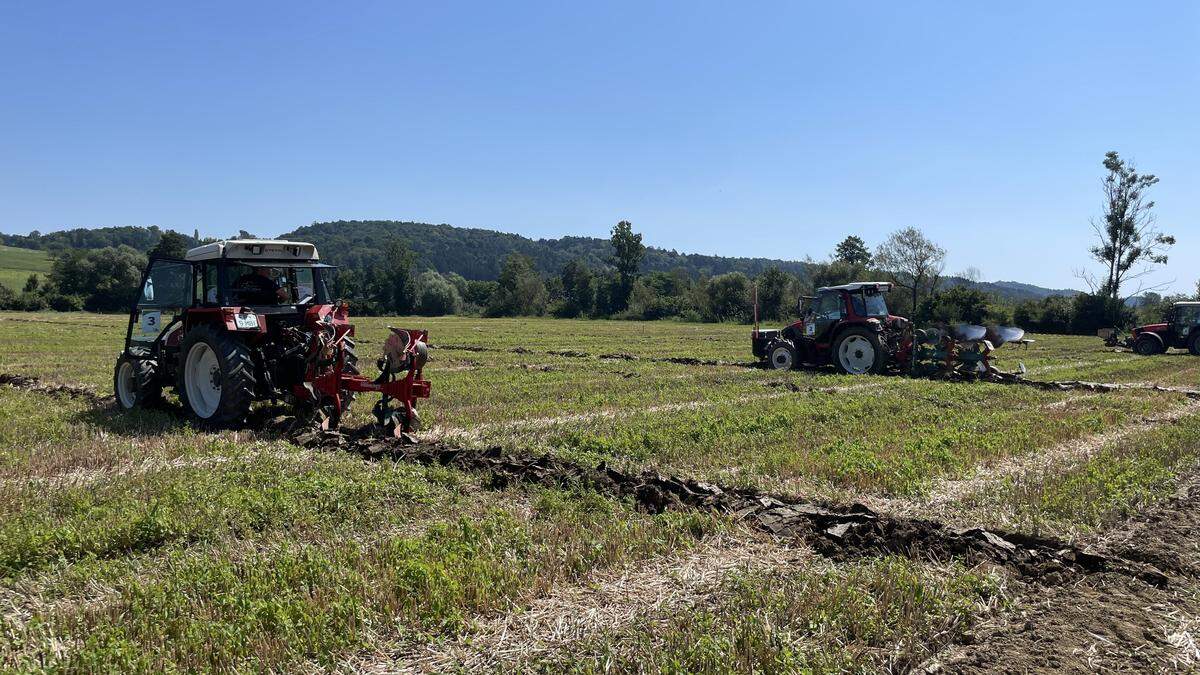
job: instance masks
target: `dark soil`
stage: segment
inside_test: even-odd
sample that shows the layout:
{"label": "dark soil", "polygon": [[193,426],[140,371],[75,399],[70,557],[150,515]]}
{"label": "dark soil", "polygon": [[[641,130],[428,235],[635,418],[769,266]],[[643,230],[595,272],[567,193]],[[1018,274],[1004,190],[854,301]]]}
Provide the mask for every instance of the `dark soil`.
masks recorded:
{"label": "dark soil", "polygon": [[1186,653],[1168,640],[1169,634],[1197,629],[1193,626],[1181,626],[1179,621],[1200,616],[1200,481],[1192,481],[1174,497],[1106,534],[1094,544],[1094,551],[1127,560],[1145,562],[1167,572],[1170,582],[1167,586],[1145,584],[1124,575],[1105,573],[1077,577],[1070,584],[1051,588],[1040,585],[1027,586],[1017,608],[1002,626],[974,635],[974,644],[952,648],[923,666],[927,672],[1027,673],[1047,671],[1087,673],[1196,671],[1200,665],[1186,660]]}
{"label": "dark soil", "polygon": [[52,384],[44,383],[38,377],[15,374],[0,373],[0,385],[35,392],[72,398],[84,399],[96,404],[105,403],[114,400],[112,396],[102,396],[90,388],[74,385]]}
{"label": "dark soil", "polygon": [[839,505],[728,487],[648,471],[628,474],[603,465],[593,468],[549,455],[507,452],[499,448],[465,449],[372,436],[369,429],[348,433],[309,431],[291,436],[295,442],[306,447],[348,450],[371,459],[387,459],[450,466],[463,470],[488,473],[490,484],[497,488],[521,482],[595,490],[614,497],[632,499],[640,508],[655,513],[671,509],[701,509],[730,515],[754,527],[781,538],[802,540],[820,553],[836,560],[888,553],[928,559],[959,559],[1003,565],[1027,579],[1056,585],[1082,575],[1109,573],[1139,579],[1142,584],[1166,585],[1166,577],[1146,562],[1127,561],[1118,557],[1091,554],[1061,542],[1019,534],[973,528],[958,531],[936,522],[880,514],[860,504]]}

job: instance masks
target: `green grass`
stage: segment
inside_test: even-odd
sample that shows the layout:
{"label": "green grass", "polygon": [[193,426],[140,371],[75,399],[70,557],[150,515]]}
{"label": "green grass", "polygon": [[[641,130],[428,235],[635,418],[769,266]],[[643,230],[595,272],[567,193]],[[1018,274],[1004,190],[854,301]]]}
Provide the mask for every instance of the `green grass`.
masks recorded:
{"label": "green grass", "polygon": [[1011,477],[972,499],[976,506],[983,504],[1004,514],[1005,519],[1028,531],[1070,535],[1103,527],[1116,523],[1137,511],[1173,494],[1177,476],[1192,470],[1200,455],[1200,416],[1192,415],[1106,445],[1082,461],[1052,467]]}
{"label": "green grass", "polygon": [[36,273],[44,281],[50,270],[51,260],[47,252],[0,245],[0,284],[15,292],[21,292],[30,274]]}
{"label": "green grass", "polygon": [[640,617],[631,632],[600,637],[573,648],[570,656],[540,666],[548,672],[659,672],[684,673],[793,672],[854,672],[905,671],[970,629],[984,607],[998,600],[999,589],[994,578],[956,566],[935,572],[905,559],[887,558],[854,563],[825,571],[788,569],[729,575],[707,601],[659,616]]}
{"label": "green grass", "polygon": [[[321,669],[380,648],[394,654],[470,637],[486,620],[524,610],[560,590],[678,555],[737,525],[725,518],[691,512],[653,516],[597,494],[520,486],[490,490],[488,476],[303,449],[254,430],[201,433],[167,411],[124,413],[85,402],[0,387],[0,561],[0,670],[208,671]],[[534,319],[405,318],[359,320],[360,353],[370,359],[391,324],[430,328],[433,344],[478,345],[495,351],[434,350],[427,372],[435,393],[422,409],[426,439],[549,453],[587,463],[660,471],[841,501],[886,497],[918,508],[947,479],[969,478],[979,469],[1027,458],[1185,403],[1180,395],[1139,391],[1100,395],[1016,387],[836,375],[832,370],[790,372],[550,355],[553,350],[748,361],[747,326]],[[580,670],[874,670],[909,666],[939,644],[963,634],[996,598],[996,579],[983,572],[894,559],[790,567],[722,576],[717,586],[612,634],[588,635],[538,667]],[[1107,527],[1166,494],[1200,455],[1200,417],[1189,416],[1105,447],[1088,458],[990,481],[949,507],[978,522],[1066,534]],[[0,313],[0,370],[108,391],[126,318],[106,315]],[[1025,362],[1035,377],[1196,385],[1200,358],[1113,353],[1095,338],[1036,336],[1032,347],[999,352],[1002,368]],[[347,424],[367,422],[371,403],[356,403]]]}

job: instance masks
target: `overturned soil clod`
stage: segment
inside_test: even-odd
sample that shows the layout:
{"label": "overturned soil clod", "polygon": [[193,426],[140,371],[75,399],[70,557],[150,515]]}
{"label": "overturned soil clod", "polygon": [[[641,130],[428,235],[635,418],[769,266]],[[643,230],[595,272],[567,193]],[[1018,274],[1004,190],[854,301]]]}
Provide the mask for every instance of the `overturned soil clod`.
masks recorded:
{"label": "overturned soil clod", "polygon": [[785,539],[800,539],[823,555],[836,559],[889,553],[913,557],[940,559],[956,558],[1004,565],[1025,577],[1049,584],[1060,583],[1069,577],[1100,572],[1116,572],[1158,587],[1167,585],[1167,577],[1149,564],[1087,553],[1062,542],[1019,534],[976,528],[956,530],[936,522],[881,514],[860,504],[836,505],[724,486],[648,471],[628,474],[603,464],[594,468],[548,455],[504,451],[500,448],[466,449],[373,436],[369,427],[353,432],[310,431],[292,436],[293,441],[306,447],[350,450],[369,459],[389,459],[440,465],[489,474],[491,487],[500,488],[519,482],[590,489],[615,497],[632,499],[639,507],[653,513],[676,509],[696,509],[728,514],[760,530]]}
{"label": "overturned soil clod", "polygon": [[51,384],[43,382],[37,377],[24,375],[5,373],[0,373],[0,385],[22,390],[58,396],[88,400],[93,403],[103,403],[113,400],[113,396],[103,396],[89,388],[77,385]]}

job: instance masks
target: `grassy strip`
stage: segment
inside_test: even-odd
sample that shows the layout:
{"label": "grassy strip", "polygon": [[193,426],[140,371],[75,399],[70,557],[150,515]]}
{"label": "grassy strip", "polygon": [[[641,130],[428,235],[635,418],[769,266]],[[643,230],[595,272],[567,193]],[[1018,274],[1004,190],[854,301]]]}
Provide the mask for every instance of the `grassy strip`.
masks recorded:
{"label": "grassy strip", "polygon": [[1028,453],[1042,447],[1095,432],[1152,410],[1166,398],[1137,395],[1106,396],[1048,410],[1041,407],[1063,397],[998,386],[891,380],[879,391],[798,394],[780,399],[729,403],[696,410],[627,416],[612,424],[569,423],[512,438],[492,434],[485,439],[510,445],[533,440],[585,462],[606,461],[635,466],[650,464],[677,472],[725,482],[773,489],[801,479],[807,487],[832,494],[847,489],[870,493],[910,495],[920,494],[934,478],[964,474],[981,461]]}
{"label": "grassy strip", "polygon": [[994,519],[1013,523],[1029,531],[1058,533],[1101,528],[1123,520],[1141,508],[1171,494],[1177,477],[1184,467],[1200,459],[1200,415],[1191,415],[1180,420],[1106,446],[1083,462],[1042,472],[1011,477],[969,499],[964,505],[971,508],[995,511]]}
{"label": "grassy strip", "polygon": [[941,646],[964,635],[985,606],[998,601],[998,581],[984,573],[956,567],[934,571],[908,559],[886,558],[861,561],[827,570],[779,570],[730,576],[709,601],[659,617],[647,617],[632,631],[616,635],[605,635],[574,646],[561,660],[538,664],[545,672],[660,672],[685,673],[786,672],[853,672],[902,671],[925,659]]}
{"label": "grassy strip", "polygon": [[95,558],[114,558],[147,552],[175,543],[188,544],[215,540],[227,536],[247,536],[275,528],[331,530],[364,521],[397,521],[412,517],[426,505],[445,505],[469,478],[450,471],[397,464],[366,465],[354,458],[327,456],[300,463],[285,457],[262,455],[247,461],[233,461],[218,465],[178,468],[111,479],[98,484],[44,492],[33,489],[21,491],[22,501],[6,504],[8,513],[0,526],[0,577],[10,577],[51,565]]}
{"label": "grassy strip", "polygon": [[537,492],[528,518],[500,509],[434,526],[421,536],[399,536],[370,541],[332,537],[320,544],[285,543],[240,557],[180,554],[162,575],[149,579],[127,579],[116,601],[105,606],[34,617],[19,631],[0,636],[0,666],[19,668],[46,666],[77,671],[169,671],[278,669],[307,660],[329,668],[347,651],[366,649],[382,635],[410,643],[450,636],[464,629],[472,615],[506,608],[529,599],[557,582],[573,580],[596,567],[685,547],[721,526],[717,520],[697,514],[642,515],[620,504],[591,495],[546,490]]}

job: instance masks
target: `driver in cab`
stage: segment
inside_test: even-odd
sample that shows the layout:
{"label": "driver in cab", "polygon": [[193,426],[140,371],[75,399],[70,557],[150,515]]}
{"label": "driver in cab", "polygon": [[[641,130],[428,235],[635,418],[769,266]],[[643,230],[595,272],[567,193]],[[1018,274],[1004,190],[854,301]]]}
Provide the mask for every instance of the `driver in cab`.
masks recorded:
{"label": "driver in cab", "polygon": [[272,275],[273,269],[266,267],[257,267],[239,277],[233,284],[233,288],[238,294],[239,299],[246,304],[254,304],[265,305],[282,303],[288,301],[289,293],[287,287],[278,285]]}

